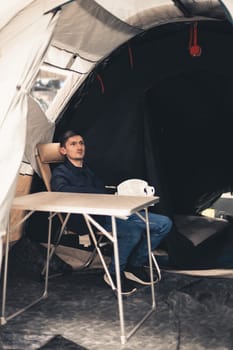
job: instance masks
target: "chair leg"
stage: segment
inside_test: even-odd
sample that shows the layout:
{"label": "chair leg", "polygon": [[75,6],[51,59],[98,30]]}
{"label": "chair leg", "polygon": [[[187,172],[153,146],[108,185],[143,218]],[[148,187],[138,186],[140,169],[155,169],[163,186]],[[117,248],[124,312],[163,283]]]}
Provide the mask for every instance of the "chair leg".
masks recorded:
{"label": "chair leg", "polygon": [[[56,243],[52,246],[54,247],[51,247],[49,254],[49,262],[50,262],[54,254],[56,249],[60,242],[62,236],[65,230],[67,222],[68,222],[70,215],[71,214],[67,214],[64,221],[63,221],[58,237]],[[44,276],[46,268],[46,264],[45,264],[41,273],[42,276]]]}
{"label": "chair leg", "polygon": [[[93,251],[92,251],[87,259],[77,270],[78,272],[81,269],[88,268],[92,263],[97,255],[98,255],[97,248],[95,247]],[[100,236],[99,240],[98,238],[98,246],[99,246],[102,240],[103,236]]]}
{"label": "chair leg", "polygon": [[151,253],[152,261],[153,261],[158,277],[157,283],[158,282],[161,280],[161,273],[160,268],[154,255],[152,251]]}
{"label": "chair leg", "polygon": [[[64,233],[65,229],[65,225],[69,218],[66,220],[65,220],[61,228],[57,239],[55,244],[51,247],[49,255],[49,260],[50,262],[60,242],[61,238]],[[85,262],[75,271],[79,271],[89,267],[92,263],[98,254],[96,246],[92,252],[91,251]],[[98,240],[97,243],[99,247],[104,236],[101,235]],[[47,264],[45,264],[41,273],[42,277],[43,276],[45,275],[46,265]],[[55,277],[61,274],[56,274],[54,275],[50,275],[49,278]]]}

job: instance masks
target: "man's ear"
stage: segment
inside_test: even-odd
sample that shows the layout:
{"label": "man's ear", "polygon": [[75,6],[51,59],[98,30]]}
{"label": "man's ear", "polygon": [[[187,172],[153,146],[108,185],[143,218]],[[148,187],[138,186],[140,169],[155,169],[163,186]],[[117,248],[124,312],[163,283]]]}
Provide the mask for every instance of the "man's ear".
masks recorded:
{"label": "man's ear", "polygon": [[60,153],[65,156],[66,155],[66,151],[65,147],[60,147]]}

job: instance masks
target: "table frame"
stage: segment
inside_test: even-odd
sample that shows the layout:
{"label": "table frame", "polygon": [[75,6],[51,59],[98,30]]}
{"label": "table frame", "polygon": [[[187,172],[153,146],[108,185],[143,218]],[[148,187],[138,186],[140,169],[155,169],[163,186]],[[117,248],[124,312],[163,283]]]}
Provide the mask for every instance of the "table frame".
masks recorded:
{"label": "table frame", "polygon": [[[153,263],[158,273],[158,282],[161,278],[160,269],[154,256],[151,250],[150,231],[148,215],[148,206],[152,205],[159,201],[159,197],[148,197],[148,200],[144,198],[143,204],[132,208],[128,214],[128,216],[135,213],[145,222],[148,247],[149,264],[150,278],[151,282],[150,286],[151,290],[151,308],[144,315],[128,334],[126,335],[123,303],[123,299],[121,291],[121,284],[118,247],[117,240],[117,230],[116,219],[119,215],[117,210],[117,215],[111,215],[104,212],[99,212],[91,209],[89,214],[87,210],[82,209],[67,208],[62,211],[67,214],[60,231],[63,231],[71,213],[75,210],[75,212],[83,215],[89,230],[89,232],[101,261],[106,274],[111,282],[112,289],[117,292],[120,326],[120,336],[121,344],[125,344],[127,341],[137,330],[152,313],[156,309],[155,294],[155,284],[153,278]],[[6,317],[6,302],[7,284],[8,266],[9,244],[10,230],[8,226],[6,241],[3,287],[2,306],[2,311],[0,319],[0,324],[2,325],[6,324],[9,320],[17,316],[42,300],[48,297],[48,291],[49,269],[51,245],[52,220],[55,215],[57,215],[58,211],[44,209],[43,211],[49,212],[48,218],[49,222],[48,229],[48,239],[46,263],[45,276],[44,290],[42,295],[31,303],[22,308],[16,312]],[[112,242],[114,251],[116,276],[116,287],[114,284],[100,248],[97,241],[93,228],[93,226],[96,228]],[[30,210],[14,227],[14,228],[24,222],[37,210],[42,210],[41,206],[36,209],[35,205],[26,203],[20,207],[15,206],[13,201],[13,209]],[[106,231],[91,215],[106,215],[111,216],[112,230],[112,234]],[[145,210],[145,218],[138,211]],[[18,201],[22,203],[24,199],[21,197],[17,197]],[[32,195],[22,196],[28,200],[29,196],[34,197]],[[46,196],[45,194],[49,192],[41,192],[42,196]],[[77,194],[77,198],[84,197]],[[49,196],[51,197],[51,193],[56,193],[51,191]],[[103,195],[94,195],[102,197]],[[37,195],[39,195],[39,193],[33,195]]]}

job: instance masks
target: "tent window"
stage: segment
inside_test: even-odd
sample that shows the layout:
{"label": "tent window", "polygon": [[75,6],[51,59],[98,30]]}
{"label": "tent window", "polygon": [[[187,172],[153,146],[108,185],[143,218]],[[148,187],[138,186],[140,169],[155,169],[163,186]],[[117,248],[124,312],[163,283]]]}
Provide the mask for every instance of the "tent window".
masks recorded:
{"label": "tent window", "polygon": [[40,106],[43,111],[46,112],[54,100],[58,92],[62,87],[67,77],[65,73],[63,75],[57,68],[52,68],[46,65],[42,65],[37,76],[30,92],[30,94],[34,99]]}

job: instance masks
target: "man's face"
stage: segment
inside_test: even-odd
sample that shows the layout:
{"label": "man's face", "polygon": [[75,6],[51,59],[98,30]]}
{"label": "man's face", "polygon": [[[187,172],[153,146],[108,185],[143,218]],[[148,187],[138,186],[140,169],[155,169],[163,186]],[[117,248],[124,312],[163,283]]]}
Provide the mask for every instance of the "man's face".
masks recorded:
{"label": "man's face", "polygon": [[62,154],[67,156],[68,159],[72,161],[72,160],[81,161],[84,159],[85,153],[85,146],[83,138],[79,135],[77,135],[69,138],[66,142],[65,147],[61,147],[61,152]]}

